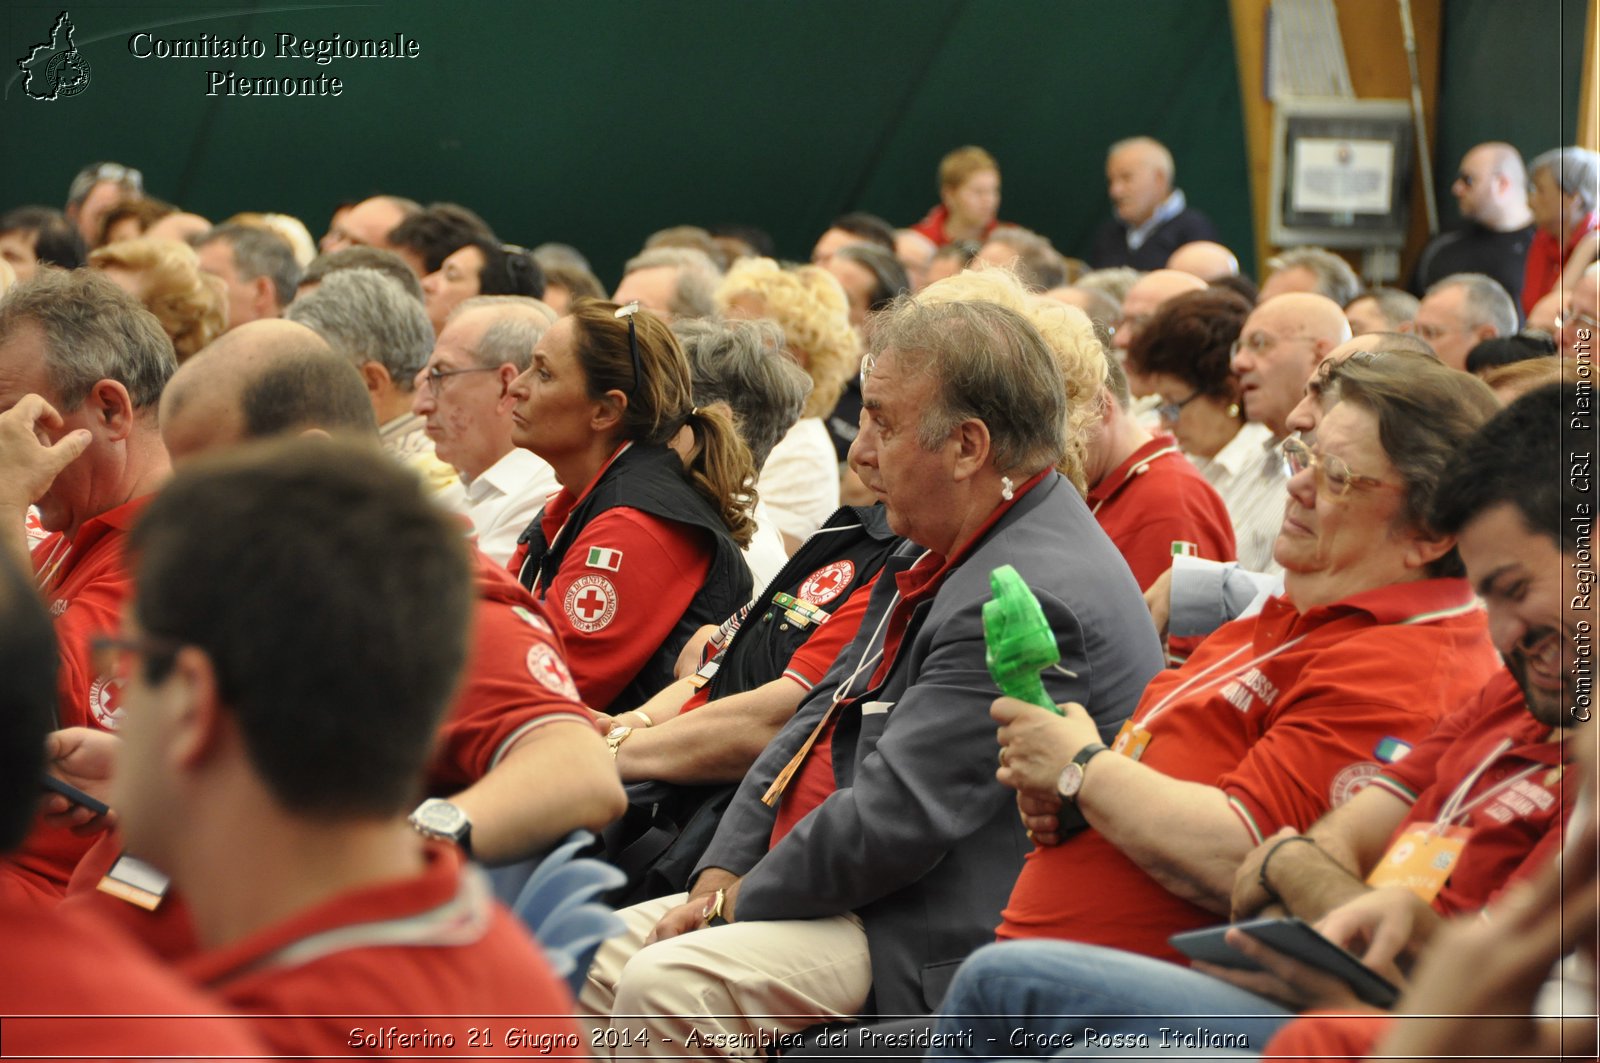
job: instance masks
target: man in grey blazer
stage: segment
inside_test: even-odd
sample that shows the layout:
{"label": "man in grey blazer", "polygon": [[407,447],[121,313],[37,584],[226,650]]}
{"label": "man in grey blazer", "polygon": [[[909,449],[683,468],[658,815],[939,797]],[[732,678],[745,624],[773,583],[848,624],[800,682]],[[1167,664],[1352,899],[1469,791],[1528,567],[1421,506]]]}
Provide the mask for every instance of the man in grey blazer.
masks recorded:
{"label": "man in grey blazer", "polygon": [[1064,449],[1065,385],[1055,357],[1029,322],[1006,308],[976,301],[926,305],[905,297],[877,319],[864,369],[864,418],[851,457],[906,544],[887,562],[855,639],[748,773],[704,858],[691,891],[624,911],[630,932],[603,945],[580,1000],[601,1055],[753,1057],[797,1043],[806,1026],[869,1013],[918,1015],[936,1007],[959,961],[990,939],[1025,854],[1031,849],[1009,792],[996,782],[997,750],[989,707],[997,692],[985,666],[981,612],[993,568],[1012,563],[1037,595],[1062,651],[1061,667],[1043,676],[1053,701],[1083,701],[1107,737],[1129,713],[1162,659],[1153,627],[1127,567],[1070,483],[1053,469]]}

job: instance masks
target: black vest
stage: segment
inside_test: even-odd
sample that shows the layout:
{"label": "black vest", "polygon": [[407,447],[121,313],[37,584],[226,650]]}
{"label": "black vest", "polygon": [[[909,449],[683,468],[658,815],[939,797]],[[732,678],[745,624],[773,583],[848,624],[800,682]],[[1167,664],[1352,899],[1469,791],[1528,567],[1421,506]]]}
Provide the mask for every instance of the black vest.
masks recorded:
{"label": "black vest", "polygon": [[844,603],[849,594],[873,580],[899,540],[889,528],[883,505],[839,508],[803,543],[750,607],[717,660],[717,670],[708,683],[708,693],[713,699],[751,690],[782,676],[793,653],[816,631],[818,623]]}
{"label": "black vest", "polygon": [[[592,519],[611,508],[627,506],[659,518],[704,529],[711,534],[713,555],[706,579],[668,637],[607,708],[613,715],[638,706],[673,681],[673,667],[679,652],[697,628],[722,621],[749,599],[753,581],[742,553],[712,505],[687,482],[679,456],[665,447],[652,447],[635,443],[615,459],[585,498],[573,510],[553,543],[547,542],[542,526],[543,509],[517,540],[528,545],[528,554],[518,574],[519,581],[543,601],[570,545]],[[579,652],[579,647],[568,646],[569,653]]]}

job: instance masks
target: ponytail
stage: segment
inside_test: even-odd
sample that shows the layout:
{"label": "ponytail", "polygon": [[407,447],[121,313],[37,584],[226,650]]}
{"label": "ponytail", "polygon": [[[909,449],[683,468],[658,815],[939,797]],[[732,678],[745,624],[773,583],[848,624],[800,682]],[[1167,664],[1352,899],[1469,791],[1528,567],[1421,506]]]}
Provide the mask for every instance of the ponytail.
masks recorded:
{"label": "ponytail", "polygon": [[751,515],[756,499],[756,471],[748,448],[737,432],[728,413],[719,404],[705,409],[694,408],[685,420],[694,433],[695,446],[685,465],[686,476],[691,485],[716,508],[731,537],[742,548],[748,545],[755,533],[755,523]]}

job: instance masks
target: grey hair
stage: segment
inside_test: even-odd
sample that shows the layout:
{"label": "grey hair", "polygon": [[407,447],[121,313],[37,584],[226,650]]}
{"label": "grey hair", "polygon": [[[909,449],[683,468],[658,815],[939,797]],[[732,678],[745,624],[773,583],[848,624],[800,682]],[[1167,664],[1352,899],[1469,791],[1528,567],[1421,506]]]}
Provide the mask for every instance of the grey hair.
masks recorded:
{"label": "grey hair", "polygon": [[1516,307],[1507,291],[1493,278],[1481,273],[1459,273],[1446,276],[1429,287],[1426,294],[1430,296],[1437,292],[1453,287],[1461,287],[1465,292],[1464,308],[1466,326],[1471,329],[1485,324],[1494,326],[1499,336],[1510,336],[1516,333],[1518,326],[1518,315]]}
{"label": "grey hair", "polygon": [[10,340],[18,330],[32,323],[44,336],[43,362],[55,403],[62,413],[78,409],[98,381],[106,379],[120,383],[127,391],[134,409],[155,411],[165,385],[178,366],[173,344],[157,318],[134,297],[96,271],[40,268],[31,280],[13,286],[0,301],[0,345]]}
{"label": "grey hair", "polygon": [[1120,315],[1120,308],[1130,289],[1142,276],[1141,272],[1131,267],[1110,267],[1088,271],[1073,281],[1073,287],[1101,293],[1111,300],[1116,306],[1114,317]]}
{"label": "grey hair", "polygon": [[1033,231],[1017,225],[1001,225],[988,234],[987,241],[1001,244],[1016,252],[1018,257],[1013,268],[1024,285],[1035,291],[1043,291],[1063,285],[1066,279],[1066,269],[1062,256],[1047,238]]}
{"label": "grey hair", "polygon": [[467,298],[453,309],[447,320],[452,321],[464,313],[479,309],[500,309],[508,312],[497,314],[485,330],[474,354],[479,364],[486,367],[510,363],[521,373],[531,366],[533,349],[556,320],[554,311],[540,300],[527,296],[505,295],[490,295]]}
{"label": "grey hair", "polygon": [[1150,150],[1156,155],[1158,165],[1170,183],[1175,179],[1175,163],[1169,150],[1157,140],[1147,136],[1136,136],[1115,141],[1107,151],[1107,159],[1120,150],[1132,147],[1138,147]]}
{"label": "grey hair", "polygon": [[669,267],[678,269],[677,283],[668,309],[675,319],[711,317],[715,315],[714,293],[721,279],[721,272],[711,258],[702,252],[690,248],[674,247],[660,247],[646,250],[626,262],[623,272],[624,276],[643,269]]}
{"label": "grey hair", "polygon": [[774,447],[799,419],[813,385],[811,378],[786,352],[783,328],[769,319],[738,322],[691,319],[674,321],[671,327],[689,361],[694,401],[698,407],[725,401],[732,411],[737,430],[746,443],[758,473]]}
{"label": "grey hair", "polygon": [[917,439],[925,449],[936,449],[962,421],[976,418],[988,428],[992,449],[991,462],[997,471],[1018,471],[1029,475],[1057,463],[1065,451],[1066,384],[1056,358],[1036,328],[1017,312],[983,300],[926,304],[905,296],[869,321],[869,355],[862,367],[868,376],[874,360],[892,351],[899,366],[929,375],[937,384],[935,402],[920,414]]}
{"label": "grey hair", "polygon": [[295,300],[285,311],[284,317],[313,328],[337,351],[358,366],[370,361],[382,365],[399,389],[409,390],[416,374],[422,369],[433,349],[434,333],[424,308],[395,281],[377,270],[349,269],[329,273],[315,290]]}
{"label": "grey hair", "polygon": [[1547,171],[1563,194],[1575,196],[1585,213],[1593,212],[1597,205],[1596,185],[1600,178],[1600,154],[1577,146],[1567,146],[1546,151],[1537,156],[1528,167],[1530,181],[1541,171]]}
{"label": "grey hair", "polygon": [[226,223],[215,227],[194,241],[196,250],[216,241],[226,241],[233,256],[235,270],[243,280],[250,281],[266,275],[272,282],[277,303],[280,308],[288,305],[294,298],[302,271],[288,242],[274,233],[258,228],[235,223]]}
{"label": "grey hair", "polygon": [[393,251],[364,245],[356,245],[336,251],[320,254],[309,263],[299,281],[300,285],[319,284],[332,273],[353,269],[367,269],[379,271],[401,286],[403,290],[420,304],[425,303],[425,296],[416,275],[400,256]]}
{"label": "grey hair", "polygon": [[1346,305],[1346,310],[1355,302],[1368,298],[1372,299],[1391,330],[1396,329],[1401,324],[1414,321],[1420,302],[1416,296],[1396,288],[1380,286],[1363,291]]}
{"label": "grey hair", "polygon": [[1267,260],[1268,275],[1292,268],[1305,268],[1315,275],[1317,292],[1331,299],[1341,307],[1347,306],[1360,293],[1361,285],[1354,271],[1344,259],[1324,248],[1309,246],[1289,249]]}

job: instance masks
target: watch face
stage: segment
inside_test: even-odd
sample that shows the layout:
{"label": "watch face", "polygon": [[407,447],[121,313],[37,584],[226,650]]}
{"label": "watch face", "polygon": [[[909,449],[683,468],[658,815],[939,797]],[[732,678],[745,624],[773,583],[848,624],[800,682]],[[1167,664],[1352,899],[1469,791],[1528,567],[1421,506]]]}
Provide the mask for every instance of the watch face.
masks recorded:
{"label": "watch face", "polygon": [[449,838],[457,837],[464,833],[468,825],[467,817],[460,809],[446,801],[435,799],[423,803],[416,809],[411,818],[413,823],[422,830]]}
{"label": "watch face", "polygon": [[1082,787],[1084,776],[1083,766],[1075,762],[1063,768],[1058,778],[1058,792],[1063,798],[1070,799],[1074,798]]}

